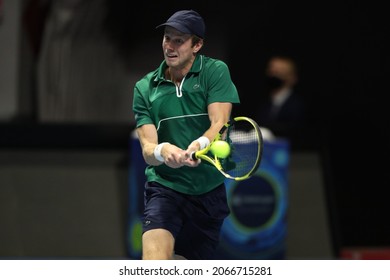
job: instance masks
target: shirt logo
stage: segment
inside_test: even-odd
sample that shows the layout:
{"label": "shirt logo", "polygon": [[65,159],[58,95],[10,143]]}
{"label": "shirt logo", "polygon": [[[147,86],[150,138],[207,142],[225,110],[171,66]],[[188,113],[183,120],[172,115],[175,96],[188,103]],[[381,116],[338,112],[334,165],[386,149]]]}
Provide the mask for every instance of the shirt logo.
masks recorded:
{"label": "shirt logo", "polygon": [[193,87],[194,90],[198,89],[200,86],[199,84],[195,84]]}

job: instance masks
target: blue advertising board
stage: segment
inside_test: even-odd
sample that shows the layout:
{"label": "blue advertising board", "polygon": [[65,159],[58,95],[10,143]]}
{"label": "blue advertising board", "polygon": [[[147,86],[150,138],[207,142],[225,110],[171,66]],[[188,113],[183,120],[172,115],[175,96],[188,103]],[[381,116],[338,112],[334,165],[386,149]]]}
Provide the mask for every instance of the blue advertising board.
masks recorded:
{"label": "blue advertising board", "polygon": [[223,225],[221,233],[221,243],[218,250],[217,259],[285,259],[285,245],[287,225],[286,220],[287,209],[288,181],[289,143],[283,139],[271,142],[265,142],[263,158],[259,168],[255,174],[250,178],[243,181],[235,181],[227,179],[226,183],[228,198],[228,202],[232,213],[227,217]]}

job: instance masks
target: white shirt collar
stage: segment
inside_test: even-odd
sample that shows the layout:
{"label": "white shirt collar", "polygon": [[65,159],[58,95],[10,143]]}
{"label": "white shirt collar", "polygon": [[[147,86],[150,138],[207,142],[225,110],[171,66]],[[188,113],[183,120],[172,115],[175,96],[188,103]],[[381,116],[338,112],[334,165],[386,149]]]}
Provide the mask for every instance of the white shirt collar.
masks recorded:
{"label": "white shirt collar", "polygon": [[272,96],[272,104],[275,106],[281,106],[287,99],[292,93],[292,90],[289,88],[285,89],[283,89]]}

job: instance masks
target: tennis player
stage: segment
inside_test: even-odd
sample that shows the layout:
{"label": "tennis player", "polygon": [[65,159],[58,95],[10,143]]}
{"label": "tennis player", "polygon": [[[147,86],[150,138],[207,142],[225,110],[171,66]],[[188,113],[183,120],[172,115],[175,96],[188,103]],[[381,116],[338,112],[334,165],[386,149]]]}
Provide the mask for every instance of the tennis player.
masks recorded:
{"label": "tennis player", "polygon": [[164,23],[155,28],[164,30],[162,45],[164,59],[158,68],[147,74],[135,84],[134,91],[133,106],[136,122],[136,129],[140,142],[144,158],[148,166],[145,171],[147,180],[144,191],[145,206],[143,220],[142,251],[142,259],[148,260],[179,259],[213,259],[218,245],[221,227],[224,220],[230,212],[227,201],[223,175],[215,167],[191,159],[191,153],[207,146],[231,116],[233,105],[240,102],[236,87],[232,81],[228,67],[223,61],[200,54],[205,39],[205,21],[195,10],[180,10],[175,13]]}

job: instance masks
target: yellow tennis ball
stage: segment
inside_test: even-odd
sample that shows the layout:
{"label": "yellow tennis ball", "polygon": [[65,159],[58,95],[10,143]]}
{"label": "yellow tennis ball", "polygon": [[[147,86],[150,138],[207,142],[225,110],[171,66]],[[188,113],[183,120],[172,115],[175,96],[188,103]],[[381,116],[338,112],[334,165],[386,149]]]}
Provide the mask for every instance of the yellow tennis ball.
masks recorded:
{"label": "yellow tennis ball", "polygon": [[217,141],[216,141],[211,145],[210,150],[213,154],[220,158],[225,158],[229,156],[230,152],[230,145],[225,141],[219,140]]}

